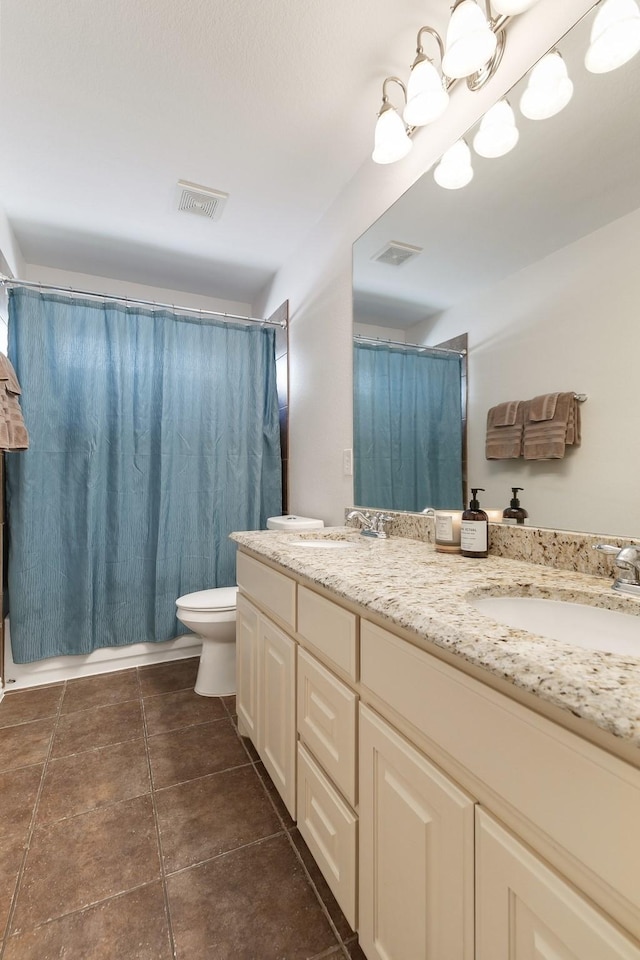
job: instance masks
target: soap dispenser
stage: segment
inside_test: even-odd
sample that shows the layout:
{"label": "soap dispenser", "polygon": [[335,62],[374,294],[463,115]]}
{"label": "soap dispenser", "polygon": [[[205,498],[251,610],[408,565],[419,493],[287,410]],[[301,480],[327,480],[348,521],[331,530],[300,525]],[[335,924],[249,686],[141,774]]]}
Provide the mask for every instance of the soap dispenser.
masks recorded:
{"label": "soap dispenser", "polygon": [[517,496],[518,492],[523,492],[523,488],[513,487],[512,492],[513,496],[510,502],[510,506],[503,511],[503,521],[508,524],[517,524],[524,525],[528,514],[526,510],[520,506],[520,501]]}
{"label": "soap dispenser", "polygon": [[470,558],[486,558],[488,554],[488,517],[485,511],[481,509],[477,496],[478,491],[484,492],[484,488],[472,488],[472,497],[468,510],[463,511],[461,525],[461,555]]}

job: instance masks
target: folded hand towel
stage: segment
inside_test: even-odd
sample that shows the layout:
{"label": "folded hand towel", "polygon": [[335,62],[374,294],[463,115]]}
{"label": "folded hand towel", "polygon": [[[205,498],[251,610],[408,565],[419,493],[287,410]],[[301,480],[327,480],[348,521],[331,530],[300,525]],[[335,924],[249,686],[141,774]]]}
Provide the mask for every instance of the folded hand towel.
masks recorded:
{"label": "folded hand towel", "polygon": [[515,424],[517,419],[518,409],[520,401],[509,401],[499,404],[492,408],[489,412],[492,416],[492,426],[496,427],[511,426]]}
{"label": "folded hand towel", "polygon": [[522,441],[525,410],[525,404],[519,401],[509,401],[493,407],[488,411],[485,453],[486,459],[505,459],[520,458],[522,451]]}
{"label": "folded hand towel", "polygon": [[547,421],[553,419],[556,413],[557,402],[560,395],[559,393],[549,393],[551,394],[540,395],[534,398],[530,401],[529,418],[530,421]]}
{"label": "folded hand towel", "polygon": [[580,427],[580,411],[578,403],[573,392],[539,395],[530,402],[528,416],[525,421],[523,446],[524,458],[530,460],[542,460],[563,458],[567,445],[579,445],[581,440]]}

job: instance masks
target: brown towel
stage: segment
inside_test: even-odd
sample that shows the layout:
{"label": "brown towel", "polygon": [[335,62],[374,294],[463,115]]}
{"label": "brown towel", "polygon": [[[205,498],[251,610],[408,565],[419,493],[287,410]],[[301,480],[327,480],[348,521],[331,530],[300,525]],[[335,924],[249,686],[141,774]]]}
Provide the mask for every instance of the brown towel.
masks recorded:
{"label": "brown towel", "polygon": [[579,446],[581,441],[580,416],[580,408],[573,392],[539,395],[530,401],[528,415],[525,421],[523,446],[524,458],[530,460],[543,460],[563,458],[567,445]]}
{"label": "brown towel", "polygon": [[10,362],[4,355],[0,354],[0,449],[8,450],[17,449],[27,449],[29,445],[29,439],[18,400],[21,390],[14,370]]}
{"label": "brown towel", "polygon": [[506,459],[519,458],[522,453],[522,447],[523,429],[526,405],[520,401],[508,401],[493,407],[488,410],[485,452],[486,459]]}

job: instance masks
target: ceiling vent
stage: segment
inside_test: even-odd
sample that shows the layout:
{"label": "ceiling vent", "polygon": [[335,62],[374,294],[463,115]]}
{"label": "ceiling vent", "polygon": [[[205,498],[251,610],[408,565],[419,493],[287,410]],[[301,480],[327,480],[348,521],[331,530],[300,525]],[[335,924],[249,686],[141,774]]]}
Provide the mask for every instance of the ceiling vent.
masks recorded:
{"label": "ceiling vent", "polygon": [[395,241],[391,241],[385,245],[386,246],[371,258],[371,260],[393,266],[400,266],[406,263],[423,252],[423,248]]}
{"label": "ceiling vent", "polygon": [[178,210],[190,213],[216,221],[220,219],[229,194],[187,181],[179,180],[178,185],[179,194],[178,203]]}

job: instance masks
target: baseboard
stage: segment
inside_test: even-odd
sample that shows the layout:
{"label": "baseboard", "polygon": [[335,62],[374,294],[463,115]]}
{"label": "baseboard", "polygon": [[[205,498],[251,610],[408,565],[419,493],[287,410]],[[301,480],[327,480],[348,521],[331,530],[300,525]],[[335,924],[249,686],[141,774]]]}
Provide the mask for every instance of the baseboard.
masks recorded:
{"label": "baseboard", "polygon": [[28,664],[14,664],[10,642],[10,623],[8,617],[5,621],[5,691],[42,685],[82,677],[112,672],[132,667],[198,656],[201,651],[201,642],[194,634],[184,635],[165,642],[136,644],[120,647],[103,648],[86,655],[54,657]]}

